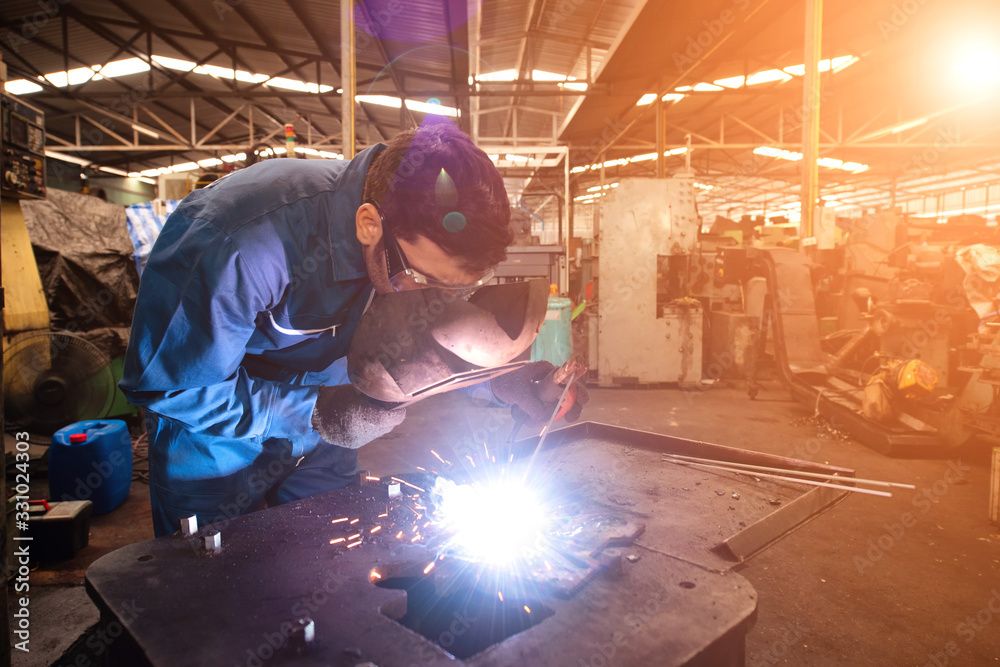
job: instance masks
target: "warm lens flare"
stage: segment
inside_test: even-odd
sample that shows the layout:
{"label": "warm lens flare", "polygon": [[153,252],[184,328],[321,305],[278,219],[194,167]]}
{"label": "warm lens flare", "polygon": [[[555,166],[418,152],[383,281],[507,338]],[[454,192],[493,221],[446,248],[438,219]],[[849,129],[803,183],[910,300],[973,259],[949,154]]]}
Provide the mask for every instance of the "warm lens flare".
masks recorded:
{"label": "warm lens flare", "polygon": [[962,52],[955,69],[964,82],[971,85],[980,86],[987,85],[992,86],[1000,84],[1000,53],[995,47],[979,44],[981,45],[971,45]]}

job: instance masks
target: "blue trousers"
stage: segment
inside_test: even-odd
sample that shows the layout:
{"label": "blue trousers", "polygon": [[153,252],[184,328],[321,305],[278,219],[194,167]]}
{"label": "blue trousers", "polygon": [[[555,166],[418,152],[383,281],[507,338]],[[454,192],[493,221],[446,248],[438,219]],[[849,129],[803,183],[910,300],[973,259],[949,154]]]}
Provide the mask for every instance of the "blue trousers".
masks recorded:
{"label": "blue trousers", "polygon": [[294,456],[292,442],[279,438],[238,440],[209,437],[189,432],[180,425],[147,412],[146,424],[149,442],[150,492],[154,533],[158,537],[177,532],[181,518],[197,514],[199,526],[231,519],[267,506],[273,506],[347,486],[353,483],[360,468],[356,451],[321,441],[304,456]]}

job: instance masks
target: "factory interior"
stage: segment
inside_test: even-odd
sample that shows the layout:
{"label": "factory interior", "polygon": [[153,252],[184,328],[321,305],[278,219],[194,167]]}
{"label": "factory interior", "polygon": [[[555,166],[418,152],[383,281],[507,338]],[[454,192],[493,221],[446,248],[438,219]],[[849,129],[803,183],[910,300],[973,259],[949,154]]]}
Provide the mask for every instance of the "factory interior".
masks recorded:
{"label": "factory interior", "polygon": [[[0,667],[148,666],[525,667],[860,665],[927,667],[1000,665],[1000,115],[1000,4],[995,0],[205,0],[5,0],[0,9],[4,494],[4,637]],[[446,137],[472,157],[450,172],[414,148],[375,197],[364,178],[386,162],[370,149],[405,132]],[[446,244],[488,225],[484,192],[498,197],[506,257],[485,271]],[[339,484],[291,497],[290,481],[318,471],[330,451]],[[264,484],[259,495],[215,494],[232,477]],[[433,203],[438,229],[399,232]],[[434,250],[450,261],[448,274],[428,270]],[[430,172],[426,193],[406,185]]]}

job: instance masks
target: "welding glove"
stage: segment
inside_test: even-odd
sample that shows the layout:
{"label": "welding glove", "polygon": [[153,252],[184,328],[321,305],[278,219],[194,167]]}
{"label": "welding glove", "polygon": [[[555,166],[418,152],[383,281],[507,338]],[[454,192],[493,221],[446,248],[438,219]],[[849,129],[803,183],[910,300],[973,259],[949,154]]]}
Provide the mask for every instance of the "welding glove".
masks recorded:
{"label": "welding glove", "polygon": [[311,420],[313,426],[323,439],[332,444],[352,449],[356,449],[386,434],[403,421],[406,414],[405,407],[388,407],[370,399],[359,392],[351,385],[339,385],[330,387],[319,387],[319,394]]}
{"label": "welding glove", "polygon": [[[515,421],[531,426],[546,424],[555,411],[557,401],[545,402],[538,396],[538,385],[555,372],[556,367],[546,361],[538,361],[523,366],[511,372],[491,379],[490,386],[494,396],[500,401],[511,406],[511,414]],[[576,392],[575,401],[563,418],[569,423],[578,420],[583,407],[589,400],[589,395],[581,379],[574,381]]]}

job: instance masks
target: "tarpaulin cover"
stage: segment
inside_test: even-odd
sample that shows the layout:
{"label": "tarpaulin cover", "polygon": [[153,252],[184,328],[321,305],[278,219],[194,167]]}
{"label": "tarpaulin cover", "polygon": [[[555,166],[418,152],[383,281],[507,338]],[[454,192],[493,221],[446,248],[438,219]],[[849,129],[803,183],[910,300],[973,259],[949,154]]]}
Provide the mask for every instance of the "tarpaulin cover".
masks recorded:
{"label": "tarpaulin cover", "polygon": [[133,248],[126,226],[125,208],[94,197],[53,189],[49,189],[47,200],[23,201],[21,205],[38,266],[50,312],[53,330],[86,331],[98,328],[130,325],[135,304],[138,282],[138,273],[132,259]]}
{"label": "tarpaulin cover", "polygon": [[149,202],[144,202],[130,206],[126,209],[128,232],[135,249],[134,255],[135,261],[140,273],[144,267],[155,241],[163,227],[167,217],[171,214],[180,202],[179,200],[157,200]]}

